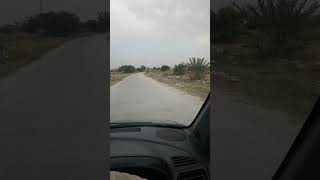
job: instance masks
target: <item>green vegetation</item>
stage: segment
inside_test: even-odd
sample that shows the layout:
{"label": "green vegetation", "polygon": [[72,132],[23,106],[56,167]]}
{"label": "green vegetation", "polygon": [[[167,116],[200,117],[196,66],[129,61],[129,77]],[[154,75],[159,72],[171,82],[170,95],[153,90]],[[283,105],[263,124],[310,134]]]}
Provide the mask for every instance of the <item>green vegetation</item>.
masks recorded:
{"label": "green vegetation", "polygon": [[147,67],[143,65],[135,70],[139,71],[137,72],[142,72],[146,71],[147,68],[145,68]]}
{"label": "green vegetation", "polygon": [[241,22],[241,17],[240,13],[230,6],[227,6],[227,7],[220,9],[217,14],[211,11],[211,20],[210,18],[211,24],[211,28],[213,33],[211,35],[213,41],[218,42],[222,42],[229,43],[234,41],[238,38],[240,33],[242,30]]}
{"label": "green vegetation", "polygon": [[164,65],[159,68],[157,67],[153,67],[152,70],[146,72],[145,74],[150,77],[154,79],[169,85],[186,92],[192,95],[199,97],[204,100],[207,96],[210,91],[210,76],[209,65],[204,58],[196,58],[194,57],[189,59],[190,63],[185,63],[183,62],[175,65],[171,71],[170,66]]}
{"label": "green vegetation", "polygon": [[61,12],[50,12],[42,14],[39,14],[35,16],[28,18],[22,25],[22,29],[29,33],[37,33],[44,32],[46,36],[69,36],[78,32],[80,28],[80,19],[77,15],[63,11],[59,11]]}
{"label": "green vegetation", "polygon": [[314,15],[320,7],[320,2],[309,0],[257,0],[257,5],[248,4],[244,7],[239,6],[238,4],[234,4],[244,18],[248,20],[252,31],[247,31],[248,35],[252,38],[254,45],[257,49],[259,54],[272,57],[279,56],[285,56],[294,52],[305,45],[305,39],[304,34],[309,33],[313,23],[312,19]]}
{"label": "green vegetation", "polygon": [[228,93],[232,94],[235,99],[247,103],[258,105],[268,109],[272,109],[287,113],[292,117],[292,121],[300,122],[305,119],[311,108],[315,99],[320,93],[319,79],[320,75],[320,17],[319,13],[320,7],[320,2],[311,0],[255,0],[254,2],[241,4],[234,3],[212,14],[211,23],[214,33],[212,40],[213,60],[215,67],[214,75],[215,87],[222,88]]}
{"label": "green vegetation", "polygon": [[37,14],[31,17],[27,17],[21,22],[16,22],[12,24],[7,24],[0,27],[0,78],[14,72],[20,67],[40,58],[44,54],[52,49],[57,47],[67,41],[79,37],[86,36],[97,33],[109,32],[109,13],[105,12],[99,12],[96,20],[90,20],[86,22],[81,22],[79,17],[75,14],[63,11],[55,12],[46,12],[48,13]]}
{"label": "green vegetation", "polygon": [[210,64],[206,62],[204,58],[197,58],[193,57],[189,59],[189,63],[187,63],[187,67],[189,71],[190,70],[193,74],[193,79],[198,80],[202,79],[204,74],[207,69],[209,65]]}
{"label": "green vegetation", "polygon": [[160,69],[162,71],[168,71],[172,68],[170,66],[166,65],[162,65]]}
{"label": "green vegetation", "polygon": [[96,20],[89,20],[83,24],[83,27],[87,29],[87,31],[100,33],[101,32],[109,32],[109,28],[110,20],[109,13],[105,12],[99,12]]}
{"label": "green vegetation", "polygon": [[[209,65],[204,58],[190,58],[190,63],[185,63],[183,62],[175,65],[173,69],[171,70],[170,66],[166,65],[162,65],[161,67],[152,67],[152,68],[141,65],[138,69],[131,65],[124,65],[117,68],[111,70],[111,86],[122,80],[132,74],[136,72],[144,72],[148,76],[156,80],[169,85],[186,92],[192,95],[199,97],[204,100],[208,95],[210,91],[210,76]],[[197,76],[197,78],[194,77]]]}
{"label": "green vegetation", "polygon": [[109,13],[105,12],[98,12],[97,19],[89,20],[85,22],[81,22],[79,17],[75,14],[63,11],[55,12],[51,11],[51,12],[39,14],[26,18],[23,22],[12,25],[7,25],[1,28],[0,27],[0,31],[8,33],[13,32],[24,32],[33,34],[40,33],[46,36],[58,37],[74,35],[80,32],[93,32],[97,33],[102,32],[109,32]]}
{"label": "green vegetation", "polygon": [[201,80],[195,80],[192,78],[192,74],[191,72],[187,72],[183,75],[175,75],[173,71],[169,70],[171,71],[152,71],[145,73],[148,76],[158,81],[166,84],[173,87],[185,92],[194,96],[200,97],[203,101],[207,97],[210,91],[210,77],[209,73],[206,73]]}
{"label": "green vegetation", "polygon": [[131,65],[124,65],[118,68],[118,72],[128,73],[132,73],[136,71],[135,67]]}
{"label": "green vegetation", "polygon": [[187,69],[187,65],[185,63],[182,63],[175,65],[173,69],[174,74],[177,75],[184,75],[186,73]]}

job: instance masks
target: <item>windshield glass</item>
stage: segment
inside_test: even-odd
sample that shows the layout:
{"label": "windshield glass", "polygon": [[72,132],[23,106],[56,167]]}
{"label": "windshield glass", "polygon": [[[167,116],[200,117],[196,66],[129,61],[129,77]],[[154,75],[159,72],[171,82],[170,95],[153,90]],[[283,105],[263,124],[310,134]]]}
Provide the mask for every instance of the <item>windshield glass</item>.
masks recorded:
{"label": "windshield glass", "polygon": [[145,1],[111,0],[110,17],[111,22],[110,33],[110,51],[111,59],[110,66],[111,70],[110,97],[110,114],[111,124],[126,123],[145,123],[161,125],[180,125],[187,126],[192,123],[202,106],[209,93],[210,87],[210,9],[209,0],[199,1],[188,1],[181,3],[177,0],[169,1]]}

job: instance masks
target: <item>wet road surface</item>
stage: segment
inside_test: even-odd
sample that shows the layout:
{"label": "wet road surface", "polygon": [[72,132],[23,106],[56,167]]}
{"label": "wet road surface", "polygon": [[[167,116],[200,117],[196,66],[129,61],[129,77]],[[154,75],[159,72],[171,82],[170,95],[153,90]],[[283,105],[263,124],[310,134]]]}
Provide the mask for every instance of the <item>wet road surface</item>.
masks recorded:
{"label": "wet road surface", "polygon": [[97,179],[102,179],[105,169],[102,169],[104,164],[106,147],[101,142],[105,141],[105,130],[103,125],[108,119],[106,99],[107,95],[106,63],[108,54],[106,35],[97,35],[92,37],[86,37],[74,40],[65,44],[59,48],[51,51],[39,60],[23,68],[18,72],[10,77],[0,80],[0,140],[1,144],[0,153],[0,179]]}
{"label": "wet road surface", "polygon": [[189,95],[172,87],[156,81],[142,73],[136,73],[119,82],[111,87],[110,94],[110,116],[111,122],[128,121],[134,121],[143,122],[147,121],[165,123],[175,122],[181,124],[189,125],[194,119],[201,107],[203,103],[200,98]]}

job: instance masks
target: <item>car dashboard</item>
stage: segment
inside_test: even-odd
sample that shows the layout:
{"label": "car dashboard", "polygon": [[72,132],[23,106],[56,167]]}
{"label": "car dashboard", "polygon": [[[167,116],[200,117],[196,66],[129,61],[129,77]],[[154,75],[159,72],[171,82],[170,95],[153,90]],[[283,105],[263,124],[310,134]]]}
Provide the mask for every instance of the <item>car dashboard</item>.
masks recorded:
{"label": "car dashboard", "polygon": [[160,127],[150,126],[137,126],[135,127],[123,127],[111,128],[110,139],[110,151],[111,171],[118,171],[133,174],[147,179],[156,180],[181,180],[185,179],[202,180],[209,180],[209,158],[204,156],[196,138],[189,132],[187,128]]}

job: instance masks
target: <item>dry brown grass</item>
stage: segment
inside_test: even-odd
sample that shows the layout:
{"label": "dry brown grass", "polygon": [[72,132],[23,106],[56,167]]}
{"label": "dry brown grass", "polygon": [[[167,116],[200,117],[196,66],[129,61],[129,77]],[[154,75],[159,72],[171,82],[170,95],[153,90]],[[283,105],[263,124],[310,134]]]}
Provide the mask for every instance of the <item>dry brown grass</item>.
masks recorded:
{"label": "dry brown grass", "polygon": [[121,81],[125,78],[131,75],[133,73],[129,73],[115,72],[111,72],[111,79],[110,86],[112,86],[117,83]]}
{"label": "dry brown grass", "polygon": [[54,38],[44,37],[23,33],[18,34],[0,34],[1,43],[2,43],[7,47],[8,59],[9,64],[0,64],[0,68],[1,72],[0,77],[6,76],[16,71],[20,67],[30,63],[35,60],[39,59],[43,55],[49,51],[53,49],[58,47],[67,41],[73,38]]}
{"label": "dry brown grass", "polygon": [[192,75],[191,73],[187,73],[184,75],[174,75],[172,71],[160,72],[162,71],[158,71],[156,72],[152,72],[144,73],[148,76],[154,79],[186,92],[190,94],[202,98],[200,99],[205,99],[210,91],[210,76],[208,72],[203,79],[199,80],[192,80]]}
{"label": "dry brown grass", "polygon": [[292,117],[293,121],[300,122],[305,119],[310,111],[315,100],[320,94],[320,40],[308,41],[306,48],[300,50],[293,55],[286,58],[261,58],[249,52],[254,52],[253,48],[237,44],[231,45],[219,45],[225,48],[225,53],[214,58],[216,62],[215,77],[215,86],[219,88],[223,88],[229,93],[242,99],[247,103],[261,106],[267,109],[272,109],[288,113]]}

